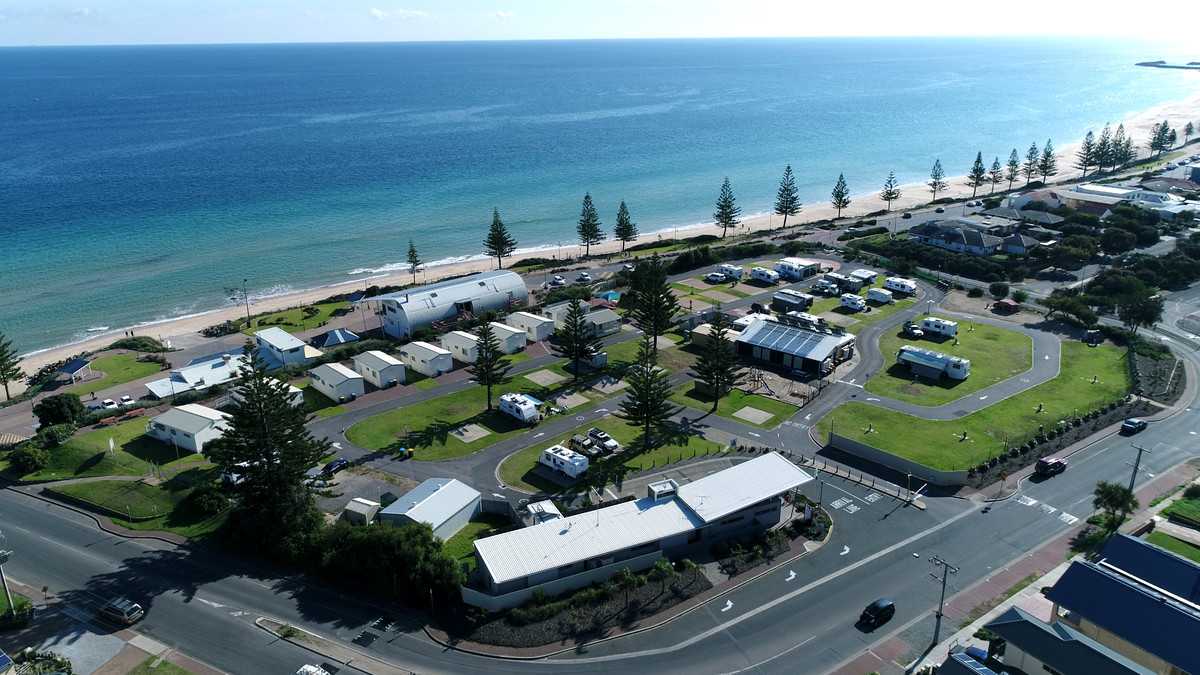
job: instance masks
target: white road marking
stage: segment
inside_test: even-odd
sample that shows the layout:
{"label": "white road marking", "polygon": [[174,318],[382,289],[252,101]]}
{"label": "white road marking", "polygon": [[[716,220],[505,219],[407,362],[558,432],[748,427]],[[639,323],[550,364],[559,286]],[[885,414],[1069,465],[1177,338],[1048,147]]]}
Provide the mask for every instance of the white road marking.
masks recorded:
{"label": "white road marking", "polygon": [[[806,420],[810,420],[811,418],[811,414],[806,414],[804,419]],[[1190,409],[1189,410],[1190,412]]]}
{"label": "white road marking", "polygon": [[605,492],[614,500],[620,499],[619,498],[619,497],[606,487]]}
{"label": "white road marking", "polygon": [[1073,525],[1080,519],[1064,512],[1060,512],[1060,513],[1057,517],[1059,520],[1069,525]]}
{"label": "white road marking", "polygon": [[536,434],[535,435],[533,438],[538,438],[544,436],[545,434],[544,432],[540,432]]}
{"label": "white road marking", "polygon": [[505,495],[493,492],[492,495],[492,496],[503,499],[505,496]]}
{"label": "white road marking", "polygon": [[761,437],[761,434],[760,434],[753,432],[746,432],[750,435],[756,437]]}
{"label": "white road marking", "polygon": [[867,397],[869,398],[864,399],[869,402],[873,401],[877,401],[881,400],[881,399],[873,397]]}
{"label": "white road marking", "polygon": [[215,608],[219,608],[226,607],[225,605],[197,597],[196,599],[210,606]]}
{"label": "white road marking", "polygon": [[733,604],[731,600],[727,600],[725,607],[721,609],[721,612],[725,612],[729,610],[733,607]]}
{"label": "white road marking", "polygon": [[795,572],[791,570],[789,570],[789,575],[784,580],[789,582],[793,580],[796,576]]}
{"label": "white road marking", "polygon": [[979,397],[979,400],[985,400],[989,397],[986,395],[984,395]]}
{"label": "white road marking", "polygon": [[1028,506],[1032,506],[1038,503],[1038,501],[1029,497],[1025,495],[1022,495],[1017,498],[1017,502],[1023,505]]}
{"label": "white road marking", "polygon": [[843,551],[839,554],[843,556],[846,555],[850,552],[850,548],[848,546],[844,546]]}

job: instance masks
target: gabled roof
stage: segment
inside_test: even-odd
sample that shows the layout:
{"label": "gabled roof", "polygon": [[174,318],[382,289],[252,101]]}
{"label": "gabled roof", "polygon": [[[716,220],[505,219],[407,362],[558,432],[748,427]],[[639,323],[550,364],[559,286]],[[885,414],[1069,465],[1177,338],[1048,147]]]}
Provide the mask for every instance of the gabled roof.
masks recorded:
{"label": "gabled roof", "polygon": [[380,515],[404,515],[415,521],[428,523],[435,529],[480,497],[480,492],[455,479],[439,478],[432,478],[426,480],[383,510]]}
{"label": "gabled roof", "polygon": [[702,478],[677,488],[677,497],[705,523],[711,523],[768,498],[775,497],[812,480],[811,476],[777,453],[771,452],[754,459]]}
{"label": "gabled roof", "polygon": [[1022,212],[1009,207],[998,207],[985,210],[982,212],[983,214],[1015,221],[1020,220]]}
{"label": "gabled roof", "polygon": [[610,309],[598,309],[590,312],[585,316],[585,320],[590,323],[599,324],[603,324],[621,321],[621,317]]}
{"label": "gabled roof", "polygon": [[1016,246],[1028,249],[1041,245],[1038,240],[1020,234],[1014,233],[1003,238],[1002,243],[1006,246]]}
{"label": "gabled roof", "polygon": [[402,356],[408,355],[411,356],[415,355],[419,356],[432,357],[452,354],[447,350],[443,349],[433,344],[421,341],[413,341],[402,347],[400,352]]}
{"label": "gabled roof", "polygon": [[1146,668],[1061,622],[1056,622],[1049,625],[1016,607],[1011,607],[984,626],[1006,640],[1009,644],[1059,672],[1093,675],[1153,675],[1154,671]]}
{"label": "gabled roof", "polygon": [[73,375],[90,365],[90,361],[85,359],[78,359],[78,358],[70,361],[60,368],[59,372],[69,375]]}
{"label": "gabled roof", "polygon": [[343,328],[336,328],[316,336],[311,339],[311,344],[316,347],[321,348],[325,348],[360,340],[359,336],[347,329]]}
{"label": "gabled roof", "polygon": [[323,381],[335,386],[347,380],[363,380],[362,376],[339,363],[326,363],[311,369],[310,374],[319,378]]}
{"label": "gabled roof", "polygon": [[1121,638],[1187,672],[1200,673],[1200,652],[1194,648],[1195,638],[1200,632],[1200,566],[1136,538],[1118,535],[1107,544],[1097,562],[1075,561],[1045,596],[1050,600]]}
{"label": "gabled roof", "polygon": [[223,426],[228,416],[218,411],[199,404],[186,404],[168,410],[160,415],[154,417],[151,421],[166,427],[176,429],[193,435],[214,425]]}
{"label": "gabled roof", "polygon": [[1034,222],[1045,225],[1052,225],[1064,222],[1065,218],[1051,213],[1034,210],[1020,211],[1020,218],[1024,220]]}
{"label": "gabled roof", "polygon": [[524,281],[519,275],[509,270],[494,270],[488,272],[480,273],[443,281],[432,284],[373,297],[368,300],[392,300],[402,304],[428,301],[432,304],[443,304],[467,298],[481,288],[488,290],[493,284],[505,288],[514,285],[524,288]]}
{"label": "gabled roof", "polygon": [[841,342],[840,336],[807,330],[770,320],[753,320],[735,339],[735,342],[748,344],[820,362],[830,357]]}
{"label": "gabled roof", "polygon": [[282,351],[286,351],[291,349],[304,347],[304,343],[293,335],[277,327],[271,327],[266,329],[254,332],[255,337],[266,343],[271,345]]}
{"label": "gabled roof", "polygon": [[246,362],[245,356],[238,351],[214,355],[203,360],[197,359],[185,366],[171,370],[169,377],[147,383],[147,388],[157,397],[162,398],[194,389],[225,383],[237,378],[240,369]]}
{"label": "gabled roof", "polygon": [[397,366],[403,367],[403,363],[390,355],[378,350],[370,350],[354,356],[352,360],[365,365],[375,371],[380,372],[387,368]]}

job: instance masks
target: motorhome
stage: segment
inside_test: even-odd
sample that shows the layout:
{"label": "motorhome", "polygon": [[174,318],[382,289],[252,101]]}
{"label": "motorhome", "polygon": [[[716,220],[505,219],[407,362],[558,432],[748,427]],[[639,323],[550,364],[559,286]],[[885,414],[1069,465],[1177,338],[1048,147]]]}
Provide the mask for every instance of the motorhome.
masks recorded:
{"label": "motorhome", "polygon": [[850,293],[845,293],[840,296],[839,305],[841,307],[845,307],[855,311],[864,311],[867,307],[866,301],[861,296]]}
{"label": "motorhome", "polygon": [[958,326],[957,322],[936,317],[931,317],[922,318],[921,327],[924,331],[939,334],[948,337],[952,337],[956,335],[958,330]]}
{"label": "motorhome", "polygon": [[505,393],[500,396],[499,403],[499,410],[504,413],[523,423],[532,425],[538,423],[539,417],[536,402],[532,399],[522,394],[516,393]]}
{"label": "motorhome", "polygon": [[784,258],[775,262],[773,267],[784,279],[797,280],[803,279],[814,274],[813,265],[812,261],[796,258]]}
{"label": "motorhome", "polygon": [[770,284],[777,284],[780,280],[780,273],[761,267],[754,267],[751,271],[751,278],[757,280]]}
{"label": "motorhome", "polygon": [[839,290],[838,286],[836,282],[828,279],[820,279],[815,282],[813,289],[814,291],[829,295],[837,294]]}
{"label": "motorhome", "polygon": [[837,284],[838,288],[843,292],[848,292],[857,293],[862,289],[863,285],[862,280],[837,273],[831,272],[826,274],[823,278]]}
{"label": "motorhome", "polygon": [[555,445],[547,449],[543,450],[539,458],[540,463],[570,478],[578,478],[585,475],[588,470],[588,457],[558,445]]}
{"label": "motorhome", "polygon": [[793,311],[802,311],[812,306],[815,300],[815,296],[789,289],[781,289],[774,294],[771,305],[771,308],[781,313],[787,313]]}
{"label": "motorhome", "polygon": [[889,304],[895,301],[894,300],[891,291],[879,288],[869,288],[867,294],[867,300],[884,304]]}
{"label": "motorhome", "polygon": [[884,282],[884,288],[891,291],[912,295],[916,293],[917,287],[915,282],[909,279],[898,277],[887,277]]}
{"label": "motorhome", "polygon": [[716,272],[724,275],[726,278],[740,280],[744,274],[744,270],[741,266],[728,264],[717,265]]}

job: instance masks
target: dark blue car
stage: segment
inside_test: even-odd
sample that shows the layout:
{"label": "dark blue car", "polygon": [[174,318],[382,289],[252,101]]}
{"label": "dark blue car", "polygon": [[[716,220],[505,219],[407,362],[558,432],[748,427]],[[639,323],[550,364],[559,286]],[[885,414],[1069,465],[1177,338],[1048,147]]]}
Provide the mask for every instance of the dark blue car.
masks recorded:
{"label": "dark blue car", "polygon": [[331,476],[345,469],[350,465],[347,459],[342,458],[338,458],[331,461],[326,464],[323,470],[324,473]]}

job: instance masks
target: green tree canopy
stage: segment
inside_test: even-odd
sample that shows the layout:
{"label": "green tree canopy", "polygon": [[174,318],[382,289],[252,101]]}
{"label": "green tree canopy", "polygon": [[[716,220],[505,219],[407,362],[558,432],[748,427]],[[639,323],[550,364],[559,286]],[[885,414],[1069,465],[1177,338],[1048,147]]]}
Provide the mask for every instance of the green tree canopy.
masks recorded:
{"label": "green tree canopy", "polygon": [[407,262],[409,270],[413,277],[413,283],[416,284],[416,274],[422,264],[416,248],[411,238],[407,258]]}
{"label": "green tree canopy", "polygon": [[736,206],[735,200],[728,177],[726,177],[722,185],[719,197],[717,201],[714,216],[715,223],[722,228],[722,237],[726,236],[727,230],[731,227],[735,228],[739,223],[740,207]]}
{"label": "green tree canopy", "polygon": [[653,431],[667,422],[680,408],[670,403],[669,398],[671,391],[665,372],[657,369],[657,349],[654,343],[654,338],[645,333],[640,341],[635,361],[629,367],[625,379],[630,385],[616,415],[631,426],[641,427],[642,432],[640,442],[641,448],[648,448]]}
{"label": "green tree canopy", "polygon": [[935,163],[931,171],[930,180],[926,183],[930,189],[933,195],[933,200],[936,201],[938,193],[946,189],[949,185],[945,180],[945,175],[939,158]]}
{"label": "green tree canopy", "polygon": [[1096,143],[1094,133],[1089,130],[1085,136],[1078,151],[1076,153],[1076,159],[1075,168],[1080,169],[1082,173],[1081,177],[1086,177],[1089,167],[1096,163]]}
{"label": "green tree canopy", "polygon": [[892,202],[900,199],[902,195],[893,171],[889,174],[880,193],[880,199],[886,202],[887,206],[887,210],[891,210]]}
{"label": "green tree canopy", "polygon": [[993,194],[997,185],[998,185],[1004,181],[1004,174],[1002,166],[997,156],[994,160],[988,173],[988,181],[991,187],[989,193],[989,194]]}
{"label": "green tree canopy", "polygon": [[502,259],[516,250],[517,242],[509,233],[496,208],[493,215],[493,220],[485,241],[485,254],[497,259],[498,268],[503,270]]}
{"label": "green tree canopy", "polygon": [[801,205],[790,164],[785,167],[785,171],[781,180],[774,206],[774,214],[783,216],[783,222],[782,227],[786,228],[786,223],[788,216],[793,216],[798,213]]}
{"label": "green tree canopy", "polygon": [[1013,183],[1020,174],[1021,164],[1017,150],[1014,148],[1011,152],[1005,168],[1005,178],[1008,183],[1008,189],[1011,190]]}
{"label": "green tree canopy", "polygon": [[744,383],[747,376],[728,334],[728,323],[724,313],[717,309],[710,320],[711,329],[704,346],[691,371],[697,382],[702,383],[713,399],[711,411],[716,412],[721,398],[725,396],[734,388]]}
{"label": "green tree canopy", "polygon": [[84,414],[85,408],[78,395],[70,392],[66,392],[45,397],[32,407],[32,412],[37,418],[41,427],[49,427],[59,424],[72,423]]}
{"label": "green tree canopy", "polygon": [[487,409],[492,410],[492,392],[493,388],[510,382],[509,372],[511,367],[508,363],[509,359],[501,350],[501,346],[498,338],[495,334],[490,322],[484,322],[477,332],[477,359],[466,369],[475,378],[476,382],[486,388]]}
{"label": "green tree canopy", "polygon": [[1106,516],[1106,532],[1115,532],[1120,525],[1118,514],[1128,513],[1137,509],[1139,505],[1138,501],[1132,492],[1126,487],[1113,482],[1100,481],[1093,492],[1093,507],[1104,512]]}
{"label": "green tree canopy", "polygon": [[837,217],[840,218],[842,210],[851,203],[849,196],[848,188],[843,174],[839,174],[839,177],[831,193],[831,203],[838,210]]}
{"label": "green tree canopy", "polygon": [[6,400],[11,398],[9,391],[9,385],[23,378],[24,374],[19,365],[20,359],[18,351],[1,331],[0,334],[0,384],[4,386]]}
{"label": "green tree canopy", "polygon": [[1096,173],[1102,173],[1105,167],[1112,165],[1114,160],[1113,151],[1113,137],[1111,128],[1109,124],[1105,124],[1095,144],[1094,155],[1094,164],[1097,166]]}
{"label": "green tree canopy", "polygon": [[972,167],[968,173],[966,185],[973,188],[972,199],[976,196],[978,188],[987,183],[987,170],[983,162],[981,152],[978,152]]}
{"label": "green tree canopy", "polygon": [[1041,156],[1037,147],[1036,143],[1032,143],[1025,156],[1025,161],[1022,170],[1023,175],[1026,177],[1026,186],[1033,180],[1032,179],[1037,173],[1039,160]]}
{"label": "green tree canopy", "polygon": [[1051,176],[1056,175],[1058,171],[1057,166],[1057,159],[1055,155],[1051,141],[1048,139],[1044,148],[1038,161],[1037,171],[1042,176],[1043,182]]}
{"label": "green tree canopy", "polygon": [[626,244],[637,239],[638,235],[638,230],[636,224],[631,221],[630,216],[625,201],[621,200],[614,230],[614,237],[622,243],[621,251],[624,252]]}
{"label": "green tree canopy", "polygon": [[671,326],[674,316],[679,310],[678,299],[671,291],[668,281],[667,263],[656,253],[651,258],[638,265],[631,274],[631,305],[630,316],[642,330],[656,338],[662,336]]}
{"label": "green tree canopy", "polygon": [[589,193],[585,193],[582,205],[580,218],[577,225],[577,231],[581,244],[585,246],[585,256],[590,256],[590,246],[601,243],[605,238],[597,212]]}
{"label": "green tree canopy", "polygon": [[556,356],[572,361],[573,380],[577,380],[583,363],[589,361],[599,353],[601,346],[600,340],[594,334],[592,326],[586,321],[587,303],[580,300],[572,300],[561,328],[555,331],[557,345],[553,349]]}

